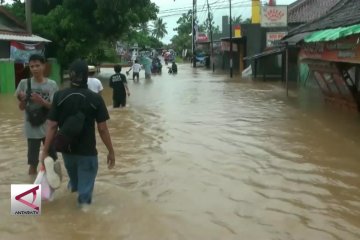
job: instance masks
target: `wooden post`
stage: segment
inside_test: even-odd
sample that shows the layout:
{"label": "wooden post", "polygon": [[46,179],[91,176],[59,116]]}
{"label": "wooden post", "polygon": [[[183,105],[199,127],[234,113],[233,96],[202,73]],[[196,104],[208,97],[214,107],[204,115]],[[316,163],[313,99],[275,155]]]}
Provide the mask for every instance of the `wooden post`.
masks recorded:
{"label": "wooden post", "polygon": [[289,49],[287,44],[286,46],[286,67],[285,72],[286,70],[285,74],[286,78],[286,95],[289,96],[288,92],[289,86]]}
{"label": "wooden post", "polygon": [[230,27],[230,78],[234,77],[233,76],[233,54],[232,37],[232,17],[231,0],[229,0],[230,17],[230,25],[229,23]]}
{"label": "wooden post", "polygon": [[26,0],[25,3],[25,8],[26,24],[26,29],[28,33],[32,35],[32,23],[31,10],[32,12],[31,7],[31,0]]}

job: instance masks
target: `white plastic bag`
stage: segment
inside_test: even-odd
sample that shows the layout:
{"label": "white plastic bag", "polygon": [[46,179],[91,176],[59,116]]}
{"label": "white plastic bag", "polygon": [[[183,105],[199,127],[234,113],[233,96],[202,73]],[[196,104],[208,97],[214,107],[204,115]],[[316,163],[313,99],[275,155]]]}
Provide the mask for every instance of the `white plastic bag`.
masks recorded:
{"label": "white plastic bag", "polygon": [[252,66],[250,65],[249,67],[242,71],[242,78],[250,78],[252,75]]}
{"label": "white plastic bag", "polygon": [[51,201],[53,200],[54,189],[51,188],[49,184],[45,173],[45,169],[43,169],[41,168],[34,182],[34,184],[40,184],[41,186],[41,196],[42,200]]}

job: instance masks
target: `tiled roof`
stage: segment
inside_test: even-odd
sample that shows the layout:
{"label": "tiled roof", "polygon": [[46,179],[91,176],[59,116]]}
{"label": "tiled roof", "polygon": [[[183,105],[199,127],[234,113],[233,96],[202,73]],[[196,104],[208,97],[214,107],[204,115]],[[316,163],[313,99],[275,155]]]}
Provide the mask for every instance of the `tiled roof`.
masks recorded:
{"label": "tiled roof", "polygon": [[306,23],[314,20],[320,17],[321,17],[331,10],[334,6],[342,0],[299,0],[289,5],[288,10],[288,22],[291,23]]}
{"label": "tiled roof", "polygon": [[330,12],[316,20],[300,26],[296,28],[289,32],[288,37],[300,33],[308,32],[327,29],[348,26],[360,23],[360,0],[341,0],[336,6],[332,8]]}

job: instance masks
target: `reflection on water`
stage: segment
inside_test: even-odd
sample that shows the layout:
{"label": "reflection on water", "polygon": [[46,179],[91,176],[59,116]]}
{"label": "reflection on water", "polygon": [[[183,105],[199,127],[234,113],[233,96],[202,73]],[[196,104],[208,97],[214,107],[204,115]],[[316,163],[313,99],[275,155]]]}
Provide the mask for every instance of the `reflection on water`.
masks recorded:
{"label": "reflection on water", "polygon": [[[76,196],[65,191],[65,180],[53,203],[43,203],[43,214],[39,217],[10,217],[10,183],[28,183],[33,180],[26,174],[26,147],[22,132],[22,114],[17,110],[16,101],[13,96],[0,96],[0,183],[0,207],[2,214],[0,221],[1,239],[22,239],[30,235],[38,239],[208,239],[350,239],[360,239],[360,151],[358,147],[360,140],[359,116],[345,113],[323,106],[319,100],[305,92],[292,92],[290,98],[286,98],[283,89],[279,86],[266,83],[234,80],[199,69],[192,69],[187,65],[179,65],[179,75],[174,76],[164,73],[149,80],[141,79],[140,83],[129,82],[130,91],[129,108],[118,110],[110,110],[111,118],[109,125],[117,155],[117,168],[111,172],[106,169],[106,148],[99,143],[100,166],[92,209],[85,214],[76,208]],[[105,91],[104,95],[107,105],[111,106],[111,91],[104,80]],[[104,70],[102,75],[109,76],[111,71]]]}

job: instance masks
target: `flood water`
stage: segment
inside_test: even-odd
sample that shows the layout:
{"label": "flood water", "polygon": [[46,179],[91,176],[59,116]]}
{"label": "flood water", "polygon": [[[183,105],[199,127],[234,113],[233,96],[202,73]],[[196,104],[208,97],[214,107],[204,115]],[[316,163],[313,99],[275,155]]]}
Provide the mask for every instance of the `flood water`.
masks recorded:
{"label": "flood water", "polygon": [[[81,212],[76,205],[76,195],[66,192],[66,178],[52,203],[43,203],[41,216],[10,216],[10,184],[30,183],[34,180],[27,175],[26,146],[22,131],[22,113],[17,110],[15,97],[8,95],[0,97],[0,239],[22,239],[30,237],[34,239],[79,239],[170,240],[174,239],[209,240],[279,240],[336,240],[340,239],[351,240],[360,239],[360,119],[358,115],[323,105],[320,98],[305,91],[291,91],[288,99],[281,84],[240,80],[237,76],[231,80],[225,75],[199,69],[192,69],[189,64],[179,65],[179,75],[173,76],[164,73],[145,81],[143,74],[140,83],[128,82],[131,93],[126,110],[110,110],[109,126],[116,153],[116,169],[109,171],[106,167],[106,149],[98,138],[100,164],[94,195],[94,202],[89,212]],[[105,88],[104,97],[108,106],[112,106],[110,90],[104,81]],[[103,70],[102,75],[106,77],[111,74],[111,70]]]}

